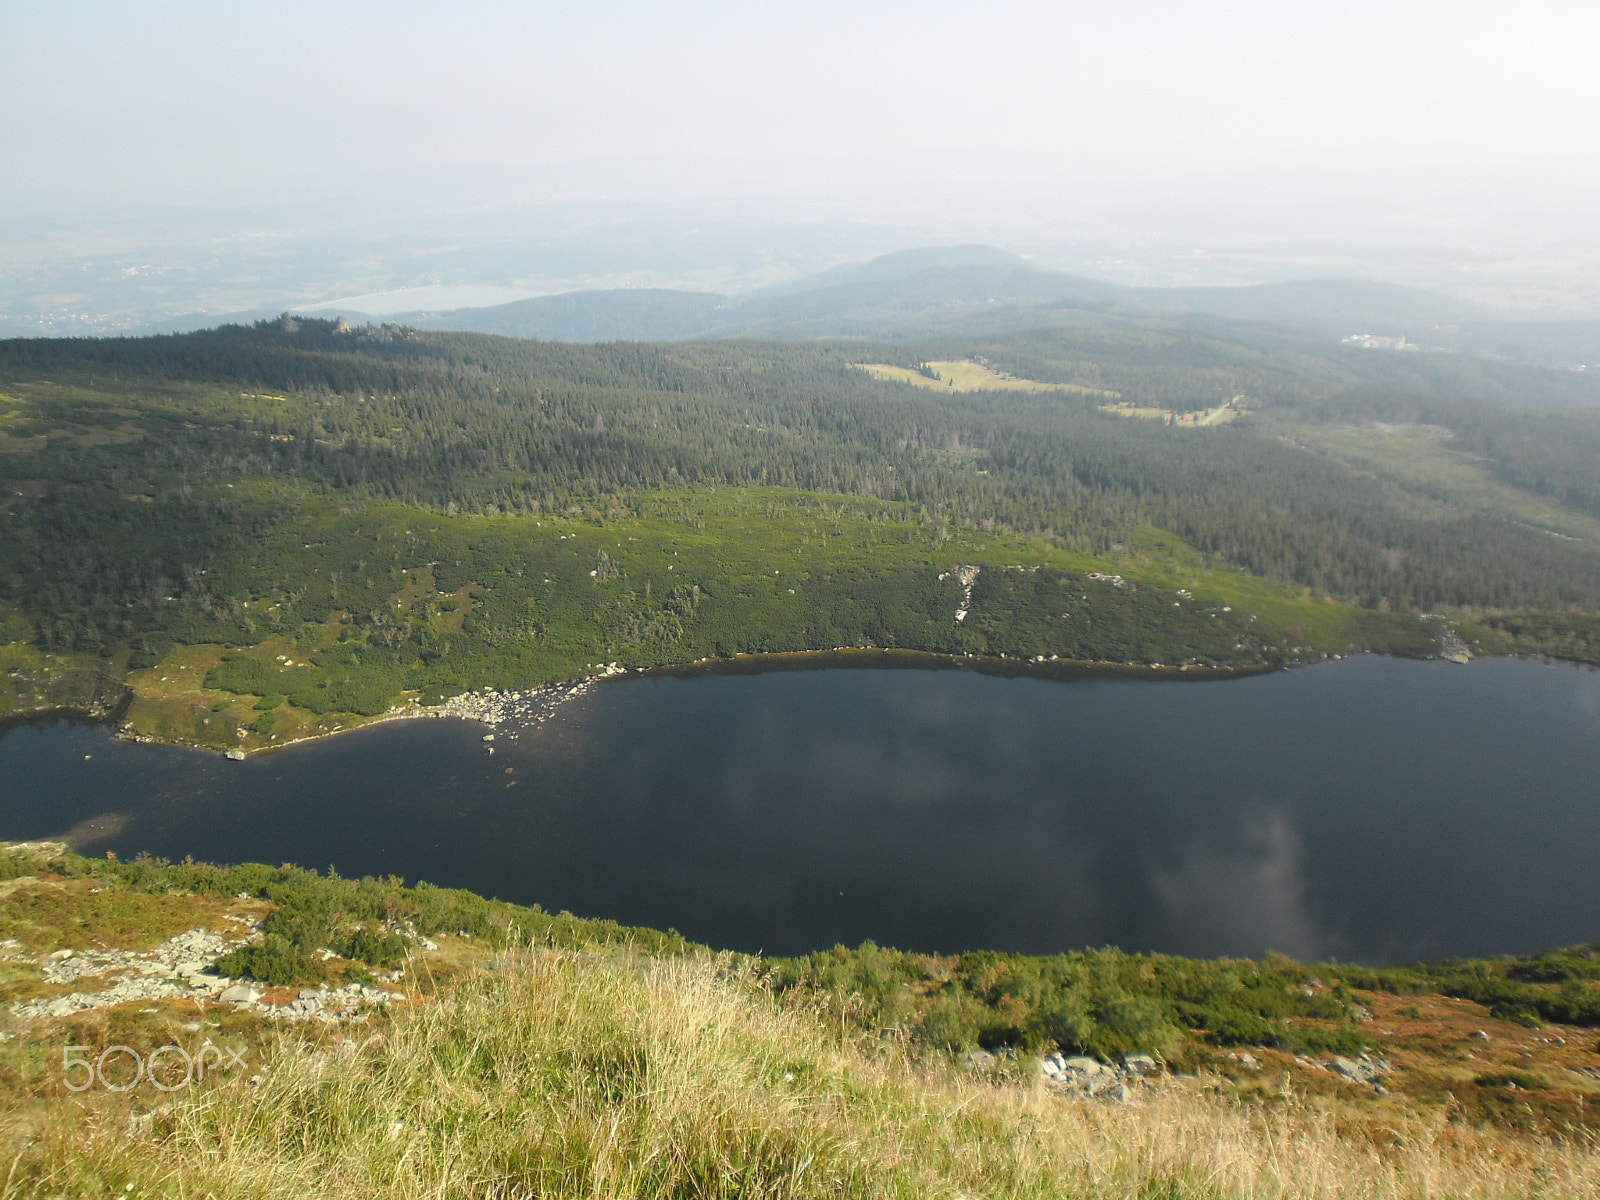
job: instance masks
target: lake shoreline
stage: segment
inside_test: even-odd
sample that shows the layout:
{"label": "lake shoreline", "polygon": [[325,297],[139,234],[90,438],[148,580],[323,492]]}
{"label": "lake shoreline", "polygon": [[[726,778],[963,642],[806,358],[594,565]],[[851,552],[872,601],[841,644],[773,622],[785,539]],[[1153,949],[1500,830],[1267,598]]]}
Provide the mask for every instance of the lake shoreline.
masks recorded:
{"label": "lake shoreline", "polygon": [[[838,647],[830,649],[765,653],[741,653],[727,658],[713,657],[649,668],[624,668],[613,665],[594,675],[501,692],[487,687],[461,693],[433,706],[415,703],[332,729],[246,750],[143,734],[124,724],[114,731],[119,741],[192,750],[241,761],[399,721],[448,718],[478,721],[492,727],[506,719],[494,713],[508,705],[538,704],[550,709],[536,720],[544,720],[554,708],[608,679],[660,677],[686,678],[834,669],[868,669],[962,671],[999,678],[1086,679],[1200,683],[1225,681],[1321,665],[1352,654],[1304,662],[1170,666],[1162,664],[1050,658],[961,655],[901,648]],[[11,727],[61,719],[111,725],[124,718],[136,695],[129,687],[114,705],[66,706],[11,713],[0,719],[0,736]]]}
{"label": "lake shoreline", "polygon": [[[1135,686],[1157,672],[1095,672],[1060,681],[959,670],[894,670],[932,664],[917,656],[873,653],[731,660],[719,671],[586,690],[541,725],[453,720],[394,726],[241,764],[117,740],[104,724],[57,721],[0,740],[0,836],[70,840],[82,854],[336,864],[343,875],[399,876],[652,928],[676,927],[698,942],[782,954],[871,940],[945,954],[980,946],[1037,954],[1104,943],[1164,952],[1331,954],[1352,962],[1539,950],[1593,939],[1594,854],[1600,843],[1594,735],[1600,673],[1555,662],[1501,658],[1464,672],[1450,664],[1362,654],[1319,671],[1274,671],[1215,688]],[[1516,872],[1515,903],[1488,881]],[[476,703],[508,703],[480,690]]]}
{"label": "lake shoreline", "polygon": [[822,669],[963,670],[996,677],[1037,678],[1116,678],[1200,682],[1259,675],[1318,663],[1268,664],[1237,666],[1173,666],[1074,659],[963,655],[898,648],[840,648],[824,650],[739,654],[729,658],[705,658],[690,662],[627,672],[634,675],[691,678],[702,675],[757,675],[771,672]]}
{"label": "lake shoreline", "polygon": [[486,688],[451,696],[438,705],[413,704],[327,731],[244,750],[240,748],[225,750],[212,746],[144,735],[125,727],[115,731],[117,740],[203,751],[237,761],[267,755],[292,747],[325,741],[339,736],[402,721],[437,719],[456,719],[476,721],[492,728],[512,719],[543,722],[562,704],[587,692],[597,683],[624,672],[618,672],[589,679],[502,692]]}

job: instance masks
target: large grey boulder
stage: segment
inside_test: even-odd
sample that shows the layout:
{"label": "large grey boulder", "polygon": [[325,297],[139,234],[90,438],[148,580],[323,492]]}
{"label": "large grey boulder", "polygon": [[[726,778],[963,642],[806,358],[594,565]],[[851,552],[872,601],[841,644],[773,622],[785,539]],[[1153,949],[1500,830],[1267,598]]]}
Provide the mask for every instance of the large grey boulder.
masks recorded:
{"label": "large grey boulder", "polygon": [[1341,1056],[1335,1056],[1330,1066],[1335,1073],[1349,1082],[1366,1085],[1377,1086],[1381,1076],[1388,1073],[1390,1069],[1388,1062],[1382,1059],[1373,1059],[1364,1053],[1359,1059],[1352,1059]]}

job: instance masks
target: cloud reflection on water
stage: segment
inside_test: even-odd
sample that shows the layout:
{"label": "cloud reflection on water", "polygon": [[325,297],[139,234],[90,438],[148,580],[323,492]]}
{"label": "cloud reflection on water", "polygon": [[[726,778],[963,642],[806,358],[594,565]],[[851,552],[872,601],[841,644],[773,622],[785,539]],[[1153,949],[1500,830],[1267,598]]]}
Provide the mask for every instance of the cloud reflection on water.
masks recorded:
{"label": "cloud reflection on water", "polygon": [[1169,932],[1167,941],[1187,947],[1189,953],[1206,956],[1246,953],[1256,956],[1273,949],[1305,961],[1320,958],[1336,950],[1337,940],[1321,929],[1307,911],[1308,884],[1303,869],[1301,843],[1290,817],[1283,811],[1267,810],[1251,814],[1242,821],[1237,842],[1224,847],[1195,844],[1184,849],[1176,866],[1151,866],[1147,878]]}
{"label": "cloud reflection on water", "polygon": [[82,849],[208,860],[335,864],[343,874],[391,873],[626,923],[676,928],[717,946],[791,953],[869,939],[925,952],[989,947],[1042,953],[1098,944],[1189,954],[1352,956],[1366,961],[1535,950],[1593,939],[1600,927],[1599,673],[1505,660],[1457,666],[1361,658],[1303,671],[1199,685],[991,678],[958,671],[861,670],[613,681],[564,706],[548,724],[497,738],[490,758],[479,726],[457,721],[403,722],[237,764],[169,748],[114,743],[105,730],[58,722],[0,735],[0,837],[38,837],[70,828]]}
{"label": "cloud reflection on water", "polygon": [[1576,676],[1575,691],[1575,703],[1579,710],[1594,718],[1596,724],[1600,726],[1600,670],[1589,669]]}

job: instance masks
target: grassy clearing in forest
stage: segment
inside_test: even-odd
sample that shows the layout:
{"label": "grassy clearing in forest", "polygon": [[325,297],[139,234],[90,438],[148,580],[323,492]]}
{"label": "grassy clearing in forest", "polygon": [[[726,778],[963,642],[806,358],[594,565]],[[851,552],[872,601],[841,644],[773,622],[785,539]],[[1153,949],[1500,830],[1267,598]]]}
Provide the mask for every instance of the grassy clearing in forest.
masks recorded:
{"label": "grassy clearing in forest", "polygon": [[1417,513],[1435,521],[1457,520],[1464,512],[1499,512],[1525,524],[1529,532],[1551,537],[1579,540],[1600,547],[1600,518],[1575,506],[1512,485],[1498,477],[1489,460],[1456,446],[1450,431],[1436,426],[1369,423],[1362,425],[1312,425],[1295,428],[1293,438],[1312,452],[1333,457],[1359,471],[1388,480],[1405,489]]}
{"label": "grassy clearing in forest", "polygon": [[957,392],[996,391],[1031,392],[1064,392],[1081,395],[1116,398],[1121,393],[1081,385],[1049,383],[1019,378],[996,370],[986,364],[968,361],[936,361],[924,363],[925,371],[884,364],[854,364],[857,368],[880,380],[907,383],[920,387]]}
{"label": "grassy clearing in forest", "polygon": [[1218,426],[1236,420],[1243,412],[1230,401],[1214,408],[1180,412],[1169,409],[1121,403],[1102,406],[1100,410],[1117,416],[1160,421],[1170,425],[1193,428]]}

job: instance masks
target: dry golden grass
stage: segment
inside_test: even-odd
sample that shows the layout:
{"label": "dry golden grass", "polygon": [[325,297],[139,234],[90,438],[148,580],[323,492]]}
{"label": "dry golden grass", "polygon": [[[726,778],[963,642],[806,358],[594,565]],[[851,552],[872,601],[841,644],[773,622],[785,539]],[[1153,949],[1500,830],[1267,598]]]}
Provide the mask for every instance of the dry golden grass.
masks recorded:
{"label": "dry golden grass", "polygon": [[82,654],[46,653],[29,643],[0,644],[0,718],[35,711],[47,711],[54,708],[91,709],[113,689],[107,686],[108,665],[96,655]]}
{"label": "dry golden grass", "polygon": [[0,941],[16,939],[27,953],[40,954],[63,948],[83,950],[109,945],[131,950],[147,950],[190,928],[217,926],[230,903],[211,897],[181,896],[141,893],[122,888],[100,888],[90,880],[23,878],[0,881]]}
{"label": "dry golden grass", "polygon": [[129,672],[125,679],[133,695],[125,717],[128,727],[142,735],[180,743],[227,747],[236,743],[236,731],[254,719],[253,702],[204,687],[205,676],[221,662],[225,649],[219,645],[175,646],[158,666]]}
{"label": "dry golden grass", "polygon": [[1065,1100],[1024,1077],[992,1083],[912,1062],[893,1044],[852,1042],[809,1012],[783,1007],[721,959],[657,960],[532,951],[502,957],[443,996],[370,1036],[308,1047],[284,1040],[265,1084],[192,1094],[135,1131],[111,1097],[13,1117],[0,1173],[0,1198],[57,1196],[316,1197],[1092,1197],[1299,1200],[1600,1195],[1600,1156],[1594,1148],[1518,1141],[1420,1120],[1345,1121],[1294,1100],[1253,1107],[1205,1093],[1198,1082],[1177,1082],[1120,1103]]}
{"label": "dry golden grass", "polygon": [[1102,406],[1102,411],[1115,415],[1139,419],[1160,420],[1166,423],[1186,427],[1207,427],[1225,424],[1238,418],[1242,412],[1232,400],[1214,408],[1182,412],[1156,407],[1142,407],[1126,402]]}
{"label": "dry golden grass", "polygon": [[959,392],[988,391],[1063,392],[1083,395],[1116,398],[1121,393],[1077,385],[1047,383],[1022,379],[996,371],[986,365],[971,361],[938,361],[925,364],[938,375],[937,379],[908,368],[881,364],[854,364],[857,368],[881,380],[909,383],[920,387]]}
{"label": "dry golden grass", "polygon": [[[351,729],[367,723],[369,719],[355,714],[317,714],[290,706],[283,709],[271,736],[255,732],[251,725],[261,714],[255,708],[256,699],[204,686],[207,676],[221,663],[228,649],[222,645],[175,645],[157,666],[129,672],[125,680],[133,695],[125,715],[125,722],[134,733],[164,742],[226,750],[237,747],[250,752],[282,746],[327,733],[333,727]],[[295,639],[278,634],[244,651],[251,657],[270,662],[278,655],[307,662],[311,653]],[[337,617],[322,625],[322,646],[332,645],[343,632]],[[459,632],[459,620],[452,631]]]}

